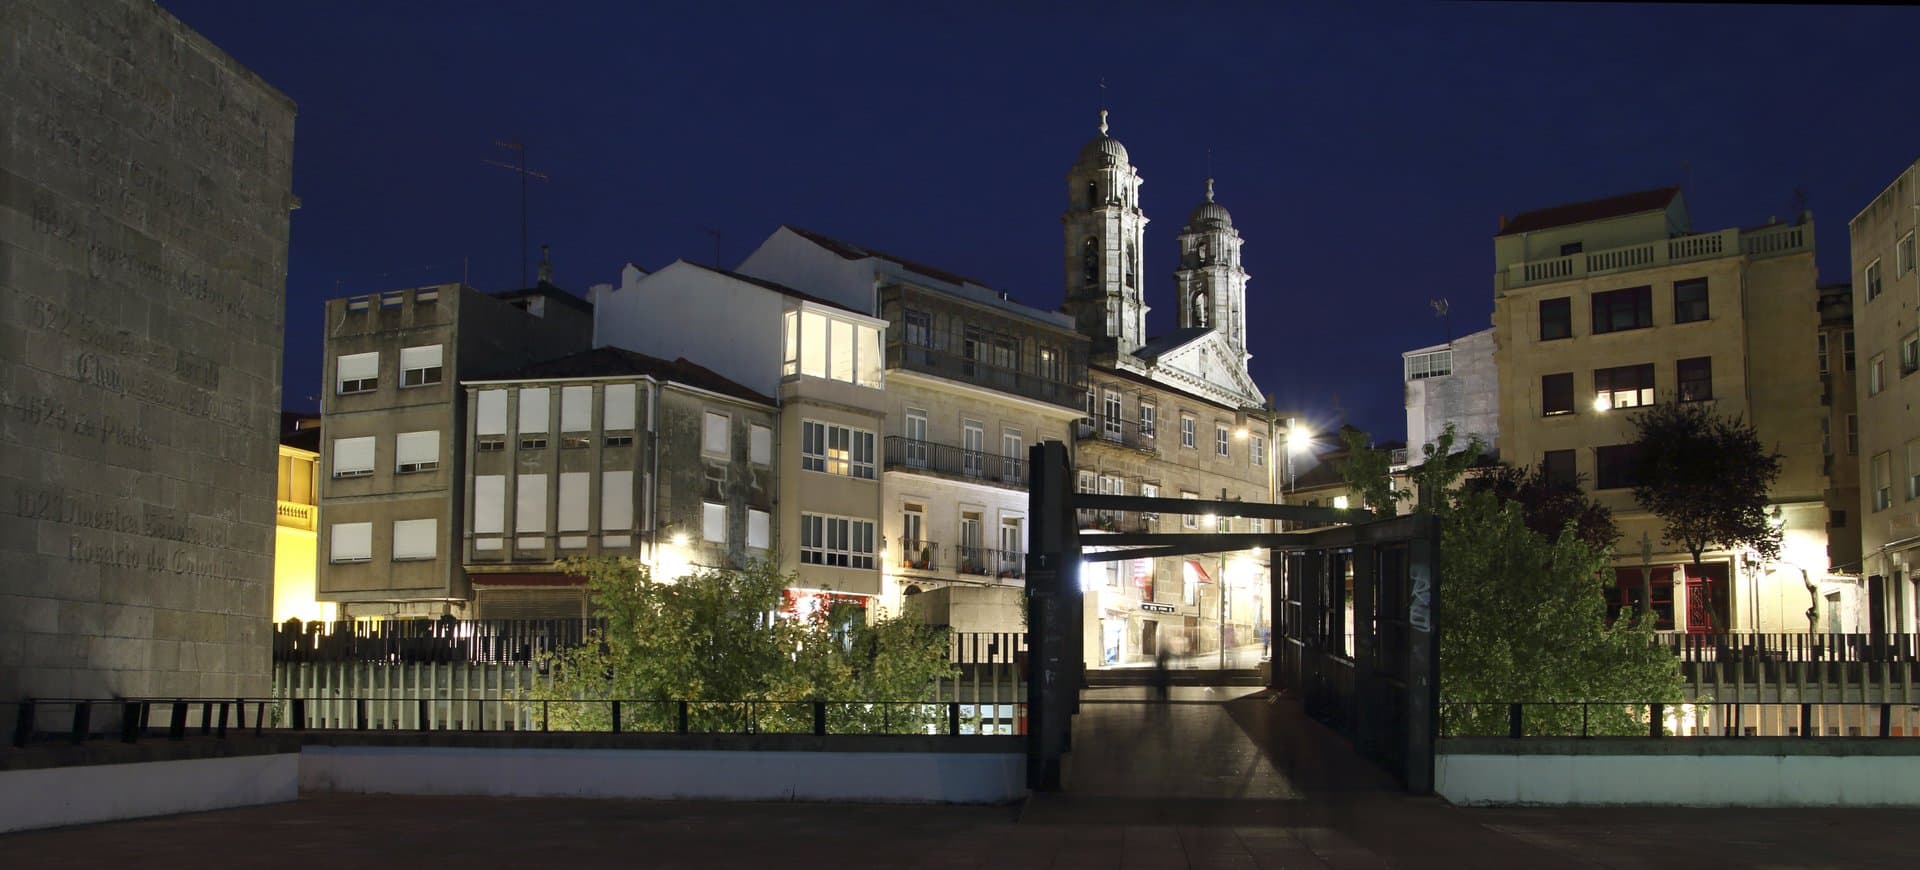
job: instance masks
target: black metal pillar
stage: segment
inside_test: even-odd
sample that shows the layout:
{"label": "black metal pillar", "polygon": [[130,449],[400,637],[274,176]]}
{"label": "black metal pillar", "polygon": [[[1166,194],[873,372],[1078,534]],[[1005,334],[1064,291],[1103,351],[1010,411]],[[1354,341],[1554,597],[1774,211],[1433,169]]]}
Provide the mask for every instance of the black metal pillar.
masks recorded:
{"label": "black metal pillar", "polygon": [[1418,517],[1419,528],[1408,544],[1408,647],[1407,651],[1405,785],[1414,794],[1430,794],[1434,788],[1434,754],[1438,731],[1439,697],[1440,637],[1437,628],[1440,624],[1439,568],[1440,562],[1440,519],[1429,514]]}
{"label": "black metal pillar", "polygon": [[1083,618],[1080,585],[1080,549],[1071,500],[1072,474],[1064,443],[1049,440],[1030,449],[1030,506],[1027,575],[1028,646],[1031,669],[1028,678],[1028,788],[1037,791],[1052,791],[1060,788],[1061,763],[1070,743],[1071,717],[1077,708],[1083,678]]}

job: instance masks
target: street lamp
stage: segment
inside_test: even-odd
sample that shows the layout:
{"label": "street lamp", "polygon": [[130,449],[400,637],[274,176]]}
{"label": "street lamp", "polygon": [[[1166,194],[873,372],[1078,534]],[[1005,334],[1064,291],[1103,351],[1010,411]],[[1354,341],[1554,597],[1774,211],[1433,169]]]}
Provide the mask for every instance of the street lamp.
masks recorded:
{"label": "street lamp", "polygon": [[1288,482],[1288,494],[1293,491],[1295,483],[1293,457],[1297,453],[1304,452],[1310,449],[1313,437],[1312,431],[1302,422],[1295,418],[1288,418],[1286,459]]}

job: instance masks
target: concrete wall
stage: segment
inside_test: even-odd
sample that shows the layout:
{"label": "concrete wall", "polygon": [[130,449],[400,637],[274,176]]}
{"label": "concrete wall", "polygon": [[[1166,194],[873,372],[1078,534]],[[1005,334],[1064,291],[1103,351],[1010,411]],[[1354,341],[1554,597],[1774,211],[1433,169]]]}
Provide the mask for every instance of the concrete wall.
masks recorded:
{"label": "concrete wall", "polygon": [[1452,374],[1405,381],[1409,457],[1419,457],[1421,448],[1438,437],[1449,423],[1455,426],[1461,443],[1470,435],[1478,435],[1491,447],[1498,449],[1499,417],[1499,384],[1494,362],[1493,329],[1487,329],[1457,339],[1447,344],[1410,352],[1402,356],[1442,349],[1452,349]]}
{"label": "concrete wall", "polygon": [[620,288],[601,294],[595,312],[593,346],[615,346],[666,359],[684,357],[762,395],[776,395],[782,375],[784,297],[766,288],[679,260],[657,272],[643,276],[634,271]]}
{"label": "concrete wall", "polygon": [[1920,806],[1920,748],[1907,741],[1815,740],[1753,738],[1736,740],[1663,741],[1641,740],[1542,740],[1499,746],[1492,740],[1444,741],[1436,761],[1436,792],[1453,803],[1471,805],[1644,805],[1793,807],[1804,806]]}
{"label": "concrete wall", "polygon": [[276,459],[294,115],[293,103],[149,0],[78,3],[20,0],[7,3],[0,42],[0,278],[0,513],[0,696],[258,695],[267,688]]}
{"label": "concrete wall", "polygon": [[299,754],[283,753],[120,764],[103,764],[0,771],[0,833],[292,801],[298,797]]}
{"label": "concrete wall", "polygon": [[352,746],[305,746],[300,760],[300,787],[307,792],[672,799],[853,801],[897,803],[1007,803],[1025,796],[1025,753],[999,753],[791,751],[764,752],[684,749],[584,749]]}

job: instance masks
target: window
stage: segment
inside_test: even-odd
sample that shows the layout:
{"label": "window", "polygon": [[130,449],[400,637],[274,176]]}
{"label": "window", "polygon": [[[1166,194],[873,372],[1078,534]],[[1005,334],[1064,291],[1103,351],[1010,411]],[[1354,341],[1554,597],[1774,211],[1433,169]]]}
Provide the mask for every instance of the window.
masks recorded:
{"label": "window", "polygon": [[1881,294],[1882,287],[1880,261],[1876,259],[1865,267],[1863,278],[1867,300],[1872,301]]}
{"label": "window", "polygon": [[1711,360],[1710,356],[1678,360],[1676,366],[1679,402],[1707,401],[1713,398]]}
{"label": "window", "polygon": [[[1146,498],[1159,498],[1158,484],[1142,483],[1140,487],[1140,496]],[[1159,517],[1158,512],[1146,512],[1141,515],[1143,519],[1149,521],[1157,521]]]}
{"label": "window", "polygon": [[875,478],[875,436],[871,432],[809,420],[802,423],[802,469],[871,480]]}
{"label": "window", "polygon": [[519,389],[519,428],[521,449],[544,449],[547,444],[546,434],[548,430],[549,422],[550,390],[546,388]]}
{"label": "window", "polygon": [[1560,251],[1559,256],[1563,257],[1578,254],[1583,252],[1583,242],[1575,241],[1577,242],[1563,243],[1560,247]]}
{"label": "window", "polygon": [[1184,448],[1193,449],[1197,447],[1197,426],[1195,418],[1182,415],[1181,420],[1181,441]]}
{"label": "window", "polygon": [[1847,373],[1856,371],[1854,334],[1852,330],[1845,330],[1842,335],[1844,366]]}
{"label": "window", "polygon": [[730,419],[728,415],[708,411],[704,413],[702,453],[712,456],[730,457],[729,440]]}
{"label": "window", "polygon": [[765,550],[770,549],[770,512],[749,508],[748,515],[747,534],[748,538],[747,546],[752,549]]}
{"label": "window", "polygon": [[402,372],[401,386],[405,388],[441,384],[443,379],[442,354],[442,345],[406,347],[401,350],[400,361]]}
{"label": "window", "polygon": [[771,445],[772,431],[770,427],[755,424],[751,424],[749,430],[749,459],[751,464],[762,466],[770,466],[772,459]]}
{"label": "window", "polygon": [[1104,403],[1103,434],[1109,440],[1117,441],[1121,439],[1122,433],[1122,403],[1120,393],[1108,389],[1104,394]]}
{"label": "window", "polygon": [[433,518],[401,520],[393,522],[392,561],[433,560],[437,554],[436,538],[437,520]]}
{"label": "window", "polygon": [[336,363],[337,392],[342,395],[369,392],[378,388],[379,352],[365,353],[339,356]]}
{"label": "window", "polygon": [[1008,429],[1003,430],[1002,481],[1018,483],[1025,480],[1024,470],[1025,454],[1023,433],[1019,430]]}
{"label": "window", "polygon": [[871,521],[809,514],[802,514],[800,519],[801,541],[801,563],[808,564],[869,569],[874,568],[874,525]]}
{"label": "window", "polygon": [[1877,354],[1870,358],[1868,373],[1868,392],[1870,396],[1877,395],[1885,388],[1884,372],[1885,364],[1884,354]]}
{"label": "window", "polygon": [[1265,460],[1265,440],[1263,436],[1253,434],[1250,439],[1250,461],[1253,466],[1264,466]]}
{"label": "window", "polygon": [[1697,278],[1676,282],[1674,286],[1674,323],[1681,323],[1707,320],[1709,316],[1708,289],[1708,278]]}
{"label": "window", "polygon": [[1900,354],[1900,372],[1903,377],[1911,374],[1920,368],[1920,332],[1910,332],[1901,339]]}
{"label": "window", "polygon": [[928,312],[918,310],[908,309],[904,312],[903,323],[903,339],[906,344],[922,347],[932,347],[931,316]]}
{"label": "window", "polygon": [[1829,348],[1828,337],[1824,332],[1817,336],[1817,353],[1819,373],[1824,375],[1829,373]]}
{"label": "window", "polygon": [[593,387],[584,386],[569,386],[561,388],[561,429],[563,433],[592,431],[592,415],[591,410]]}
{"label": "window", "polygon": [[[1198,527],[1198,515],[1191,513],[1187,513],[1183,515],[1182,524],[1185,528],[1193,529]],[[1182,499],[1193,500],[1197,500],[1199,497],[1198,493],[1182,491],[1181,496]]]}
{"label": "window", "polygon": [[609,384],[604,388],[603,395],[602,428],[608,432],[629,431],[636,429],[636,408],[637,388],[635,384]]}
{"label": "window", "polygon": [[602,471],[600,527],[604,532],[628,532],[633,528],[633,471]]}
{"label": "window", "polygon": [[1900,239],[1897,247],[1896,278],[1914,270],[1915,266],[1915,233],[1910,231]]}
{"label": "window", "polygon": [[1043,347],[1038,350],[1039,374],[1044,380],[1053,381],[1059,381],[1063,379],[1059,351],[1051,347]]}
{"label": "window", "polygon": [[984,425],[978,421],[964,420],[962,427],[962,447],[963,473],[966,477],[978,478],[983,476],[985,468],[984,443]]}
{"label": "window", "polygon": [[1633,487],[1639,483],[1639,458],[1637,446],[1632,444],[1596,447],[1596,466],[1595,485],[1597,489],[1616,489]]}
{"label": "window", "polygon": [[1572,373],[1559,373],[1542,376],[1542,416],[1551,416],[1571,414],[1575,412],[1573,377]]}
{"label": "window", "polygon": [[589,505],[591,473],[587,472],[563,472],[558,475],[557,514],[556,530],[560,532],[583,532],[589,530]]}
{"label": "window", "polygon": [[1545,341],[1569,338],[1572,334],[1570,297],[1551,298],[1539,302],[1540,340]]}
{"label": "window", "polygon": [[1846,527],[1847,517],[1846,511],[1836,509],[1831,511],[1829,523],[1830,528],[1842,528]]}
{"label": "window", "polygon": [[474,534],[501,534],[504,530],[504,509],[505,475],[475,475],[474,480],[474,511],[472,525]]}
{"label": "window", "polygon": [[635,437],[632,432],[610,432],[605,435],[604,442],[604,446],[611,447],[629,446],[634,443]]}
{"label": "window", "polygon": [[1920,437],[1907,442],[1905,447],[1907,479],[1906,488],[1906,500],[1911,501],[1920,498]]}
{"label": "window", "polygon": [[1653,326],[1651,290],[1650,285],[1594,294],[1592,298],[1592,333],[1599,334],[1649,327]]}
{"label": "window", "polygon": [[403,474],[430,471],[438,468],[440,437],[438,431],[401,432],[396,438],[396,473]]}
{"label": "window", "polygon": [[1575,450],[1567,450],[1551,450],[1544,453],[1542,464],[1542,472],[1546,481],[1551,484],[1570,487],[1578,484]]}
{"label": "window", "polygon": [[1831,419],[1823,415],[1820,421],[1822,436],[1822,452],[1824,456],[1831,457],[1833,454],[1831,426]]}
{"label": "window", "polygon": [[702,522],[702,541],[725,545],[727,541],[727,505],[703,501]]}
{"label": "window", "polygon": [[371,475],[375,465],[375,436],[335,439],[332,476],[337,479]]}
{"label": "window", "polygon": [[1409,355],[1405,360],[1405,375],[1407,381],[1450,375],[1452,371],[1451,349]]}
{"label": "window", "polygon": [[1594,375],[1596,397],[1595,408],[1602,411],[1617,408],[1625,408],[1645,406],[1653,403],[1654,381],[1654,367],[1651,363],[1638,365],[1595,370]]}
{"label": "window", "polygon": [[1142,402],[1139,407],[1139,431],[1141,436],[1147,438],[1155,437],[1157,407],[1153,404]]}
{"label": "window", "polygon": [[546,531],[547,474],[542,473],[532,474],[521,474],[517,475],[515,518],[515,531],[519,533],[533,532],[537,533]]}
{"label": "window", "polygon": [[1859,439],[1858,414],[1848,414],[1846,421],[1847,455],[1857,455]]}
{"label": "window", "polygon": [[1229,454],[1229,431],[1227,426],[1216,424],[1216,452],[1219,457],[1227,457]]}
{"label": "window", "polygon": [[788,313],[784,371],[856,384],[864,387],[881,388],[884,363],[881,351],[881,334],[878,328],[845,320],[812,309]]}
{"label": "window", "polygon": [[904,420],[905,452],[906,465],[915,468],[926,468],[929,462],[928,423],[925,410],[908,409]]}
{"label": "window", "polygon": [[365,562],[372,560],[371,522],[337,523],[330,527],[330,561],[334,563]]}
{"label": "window", "polygon": [[1873,511],[1878,512],[1891,506],[1891,486],[1890,455],[1887,451],[1873,455],[1870,461],[1873,492]]}

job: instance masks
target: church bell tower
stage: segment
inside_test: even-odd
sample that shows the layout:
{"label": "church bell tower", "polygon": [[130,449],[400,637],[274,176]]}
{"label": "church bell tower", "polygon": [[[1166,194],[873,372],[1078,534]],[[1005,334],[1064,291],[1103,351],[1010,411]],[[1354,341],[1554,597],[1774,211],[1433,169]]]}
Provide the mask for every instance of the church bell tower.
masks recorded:
{"label": "church bell tower", "polygon": [[1085,145],[1067,176],[1069,203],[1062,219],[1065,232],[1065,309],[1075,320],[1078,330],[1092,339],[1095,352],[1111,348],[1125,355],[1145,343],[1147,307],[1142,297],[1142,264],[1143,234],[1147,219],[1139,207],[1140,177],[1129,162],[1126,149],[1108,134],[1107,111],[1101,110],[1100,135]]}
{"label": "church bell tower", "polygon": [[1175,274],[1179,297],[1178,325],[1182,328],[1206,328],[1220,334],[1239,357],[1237,361],[1243,368],[1249,357],[1246,341],[1246,286],[1250,278],[1241,265],[1241,236],[1233,226],[1229,211],[1214,201],[1213,179],[1208,179],[1205,200],[1195,207],[1179,238],[1181,263]]}

